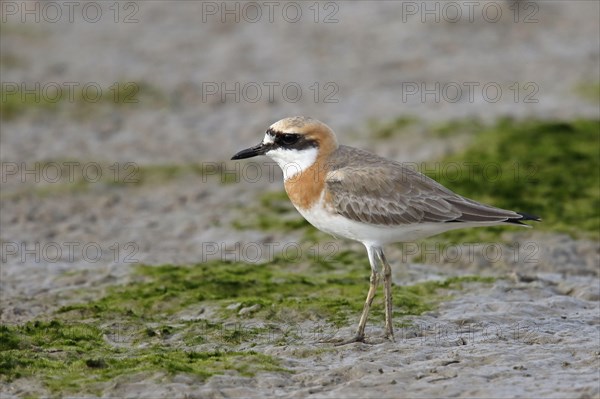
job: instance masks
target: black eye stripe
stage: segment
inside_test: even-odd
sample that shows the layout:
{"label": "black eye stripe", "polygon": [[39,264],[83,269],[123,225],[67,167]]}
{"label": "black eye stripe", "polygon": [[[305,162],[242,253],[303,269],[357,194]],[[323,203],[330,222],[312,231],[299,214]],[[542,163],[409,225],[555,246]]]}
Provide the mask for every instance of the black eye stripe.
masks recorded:
{"label": "black eye stripe", "polygon": [[306,135],[297,133],[285,133],[269,129],[265,132],[269,135],[273,137],[274,141],[273,146],[286,149],[293,149],[300,150],[308,148],[318,147],[318,144],[316,140],[307,139]]}

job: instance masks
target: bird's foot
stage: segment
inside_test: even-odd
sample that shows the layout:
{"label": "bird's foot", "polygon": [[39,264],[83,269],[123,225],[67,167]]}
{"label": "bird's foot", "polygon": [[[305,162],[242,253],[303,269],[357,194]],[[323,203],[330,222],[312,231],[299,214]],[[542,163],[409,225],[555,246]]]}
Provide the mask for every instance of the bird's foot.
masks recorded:
{"label": "bird's foot", "polygon": [[355,343],[366,343],[365,340],[364,336],[357,335],[352,338],[344,340],[335,344],[335,346],[341,346],[350,344]]}
{"label": "bird's foot", "polygon": [[395,342],[394,335],[394,330],[391,321],[386,319],[385,332],[385,338],[391,342]]}
{"label": "bird's foot", "polygon": [[386,334],[384,337],[374,338],[367,341],[364,336],[356,335],[351,338],[345,340],[340,338],[335,339],[323,340],[317,342],[322,343],[326,343],[333,344],[336,346],[342,346],[355,343],[361,343],[365,344],[374,345],[382,344],[386,342],[395,342],[393,334],[389,335]]}

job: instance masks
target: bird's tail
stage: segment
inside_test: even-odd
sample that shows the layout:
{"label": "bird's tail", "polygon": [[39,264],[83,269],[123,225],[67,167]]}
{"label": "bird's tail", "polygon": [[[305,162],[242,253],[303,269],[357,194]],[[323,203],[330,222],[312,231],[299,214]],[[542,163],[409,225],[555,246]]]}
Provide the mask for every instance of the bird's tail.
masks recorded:
{"label": "bird's tail", "polygon": [[534,221],[539,222],[543,220],[538,216],[522,212],[515,212],[521,216],[517,218],[511,218],[507,220],[506,219],[506,223],[509,223],[521,225],[527,225],[522,221]]}

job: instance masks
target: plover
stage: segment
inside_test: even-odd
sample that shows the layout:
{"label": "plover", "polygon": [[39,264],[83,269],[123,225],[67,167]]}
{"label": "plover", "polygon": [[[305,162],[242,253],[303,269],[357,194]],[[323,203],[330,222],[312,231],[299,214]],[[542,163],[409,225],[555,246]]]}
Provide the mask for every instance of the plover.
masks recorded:
{"label": "plover", "polygon": [[283,171],[285,189],[293,205],[308,222],[317,228],[336,237],[342,237],[360,242],[366,247],[371,268],[370,285],[356,334],[349,342],[364,341],[367,318],[381,274],[383,274],[385,305],[385,336],[393,342],[391,268],[382,250],[385,244],[400,242],[410,242],[451,230],[468,227],[507,225],[529,226],[521,222],[528,220],[540,221],[539,217],[523,213],[492,207],[458,195],[430,178],[402,164],[363,150],[339,144],[333,130],[320,121],[306,117],[291,117],[280,120],[269,127],[261,143],[237,153],[231,158],[235,160],[265,155],[275,161]]}

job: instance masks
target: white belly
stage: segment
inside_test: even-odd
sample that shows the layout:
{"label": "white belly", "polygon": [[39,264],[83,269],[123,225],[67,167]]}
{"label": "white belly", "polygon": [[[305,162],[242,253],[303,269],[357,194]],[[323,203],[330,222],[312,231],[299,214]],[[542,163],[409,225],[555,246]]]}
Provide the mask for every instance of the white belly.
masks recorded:
{"label": "white belly", "polygon": [[333,235],[337,237],[341,237],[361,242],[368,245],[380,246],[386,244],[400,242],[411,242],[451,230],[468,227],[481,227],[501,224],[497,222],[463,223],[421,223],[393,226],[382,226],[363,223],[348,219],[341,215],[329,211],[324,208],[321,201],[320,201],[308,210],[298,209],[302,216],[311,224],[320,230]]}

